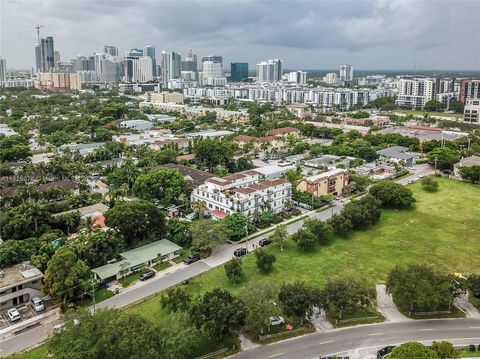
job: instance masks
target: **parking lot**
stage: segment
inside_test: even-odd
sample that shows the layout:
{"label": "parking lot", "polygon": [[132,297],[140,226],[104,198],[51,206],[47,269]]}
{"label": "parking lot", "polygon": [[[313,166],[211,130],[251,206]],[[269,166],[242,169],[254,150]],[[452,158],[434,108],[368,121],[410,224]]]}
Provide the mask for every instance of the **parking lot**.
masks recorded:
{"label": "parking lot", "polygon": [[8,309],[1,312],[0,313],[0,330],[4,329],[13,325],[19,324],[20,323],[24,321],[35,317],[45,312],[37,313],[30,305],[26,304],[22,304],[22,306],[18,306],[16,307],[20,313],[21,317],[21,319],[16,321],[12,323],[9,318],[7,314]]}

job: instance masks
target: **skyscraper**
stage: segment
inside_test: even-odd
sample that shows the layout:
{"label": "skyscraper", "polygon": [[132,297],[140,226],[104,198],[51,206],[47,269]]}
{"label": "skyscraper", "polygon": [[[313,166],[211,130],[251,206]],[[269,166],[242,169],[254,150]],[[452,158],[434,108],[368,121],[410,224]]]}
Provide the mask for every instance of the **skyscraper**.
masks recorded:
{"label": "skyscraper", "polygon": [[55,57],[54,42],[53,37],[50,36],[45,38],[41,38],[39,43],[35,47],[36,68],[37,72],[46,72],[54,70],[55,66]]}
{"label": "skyscraper", "polygon": [[168,86],[168,81],[172,79],[176,79],[180,77],[180,71],[181,55],[175,52],[167,52],[163,51],[162,54],[162,66],[161,64],[162,80],[164,86]]}
{"label": "skyscraper", "polygon": [[142,49],[135,48],[128,51],[126,53],[126,57],[140,57],[144,56],[144,53]]}
{"label": "skyscraper", "polygon": [[190,51],[186,56],[184,61],[181,61],[181,71],[190,71],[197,72],[198,68],[197,67],[197,55],[193,54],[191,49]]}
{"label": "skyscraper", "polygon": [[340,81],[347,82],[352,82],[353,80],[353,67],[350,65],[346,65],[346,64],[340,66]]}
{"label": "skyscraper", "polygon": [[214,55],[210,55],[202,57],[202,64],[207,61],[215,62],[224,64],[223,63],[223,58],[222,56]]}
{"label": "skyscraper", "polygon": [[144,56],[150,57],[152,61],[152,76],[155,77],[157,76],[156,71],[157,63],[156,65],[155,47],[148,45],[144,48]]}
{"label": "skyscraper", "polygon": [[283,61],[278,59],[272,59],[270,60],[264,61],[257,64],[257,82],[277,82],[281,80],[283,73]]}
{"label": "skyscraper", "polygon": [[145,82],[152,81],[153,78],[152,73],[152,59],[146,55],[142,57],[129,57],[125,58],[125,71],[124,82]]}
{"label": "skyscraper", "polygon": [[118,56],[118,47],[109,45],[105,45],[104,47],[104,51],[103,52],[108,54],[112,56]]}
{"label": "skyscraper", "polygon": [[307,72],[305,72],[298,70],[300,71],[297,71],[291,72],[287,74],[287,81],[290,82],[303,85],[306,84],[306,78]]}
{"label": "skyscraper", "polygon": [[234,82],[239,82],[248,79],[248,63],[231,63],[231,81]]}
{"label": "skyscraper", "polygon": [[0,56],[0,85],[7,80],[7,75],[6,60],[5,58],[1,58]]}
{"label": "skyscraper", "polygon": [[55,50],[54,53],[54,60],[55,68],[58,68],[58,64],[61,60],[60,52],[57,50]]}

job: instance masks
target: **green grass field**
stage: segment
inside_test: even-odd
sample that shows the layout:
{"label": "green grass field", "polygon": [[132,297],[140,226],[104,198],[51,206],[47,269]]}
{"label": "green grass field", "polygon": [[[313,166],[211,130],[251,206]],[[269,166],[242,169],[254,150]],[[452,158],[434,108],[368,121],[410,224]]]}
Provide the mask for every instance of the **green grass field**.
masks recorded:
{"label": "green grass field", "polygon": [[396,110],[393,112],[397,112],[402,113],[408,115],[418,116],[423,117],[426,113],[430,116],[434,116],[449,117],[453,119],[458,118],[462,118],[464,114],[451,113],[433,112],[414,110]]}

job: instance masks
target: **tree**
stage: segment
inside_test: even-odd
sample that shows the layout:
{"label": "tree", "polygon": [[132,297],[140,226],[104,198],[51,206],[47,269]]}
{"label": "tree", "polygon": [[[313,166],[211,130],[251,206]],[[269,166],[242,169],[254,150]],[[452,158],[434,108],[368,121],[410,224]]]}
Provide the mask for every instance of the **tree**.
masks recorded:
{"label": "tree", "polygon": [[415,201],[415,199],[411,190],[393,181],[381,181],[370,187],[369,193],[380,200],[383,207],[390,208],[407,208],[412,206]]}
{"label": "tree", "polygon": [[135,181],[133,188],[133,193],[140,198],[145,199],[156,199],[165,206],[171,205],[174,201],[182,192],[185,185],[184,178],[178,170],[166,168],[160,168],[153,171],[139,175]]}
{"label": "tree", "polygon": [[157,327],[161,354],[159,358],[170,359],[185,359],[194,357],[201,343],[202,334],[196,327],[191,325],[191,320],[188,314],[189,313],[178,312],[174,313],[170,313],[161,319]]}
{"label": "tree", "polygon": [[467,277],[466,284],[467,289],[474,295],[476,296],[480,296],[480,274],[472,274]]}
{"label": "tree", "polygon": [[[160,345],[160,339],[158,331],[151,322],[137,315],[131,314],[114,309],[101,309],[92,314],[84,309],[68,312],[63,317],[65,324],[64,329],[52,337],[49,342],[49,346],[56,358],[64,359],[81,358],[105,358],[120,359],[124,358],[139,359],[145,358],[149,359],[164,358]],[[71,348],[75,348],[74,355]]]}
{"label": "tree", "polygon": [[428,177],[424,177],[421,182],[423,189],[429,192],[436,192],[438,189],[439,184],[438,183],[433,177],[429,176]]}
{"label": "tree", "polygon": [[176,218],[172,218],[167,221],[165,229],[165,237],[169,240],[178,245],[184,247],[188,247],[191,245],[192,239],[188,222]]}
{"label": "tree", "polygon": [[340,213],[341,214],[337,214],[333,215],[329,221],[329,223],[332,228],[334,233],[339,236],[341,237],[345,237],[352,233],[353,229],[353,226],[351,220]]}
{"label": "tree", "polygon": [[182,311],[186,311],[190,308],[191,300],[191,294],[187,293],[185,289],[181,287],[174,287],[176,288],[171,288],[167,290],[166,294],[161,297],[160,302],[162,307],[169,310],[173,312]]}
{"label": "tree", "polygon": [[346,278],[329,280],[322,292],[324,300],[325,309],[331,312],[334,311],[338,311],[340,320],[342,317],[343,312],[354,312],[355,310],[369,306],[375,298],[375,291],[373,287],[360,281],[348,277]]}
{"label": "tree", "polygon": [[296,232],[292,235],[292,240],[296,243],[300,250],[304,251],[308,251],[314,249],[317,243],[317,241],[315,235],[308,229],[302,228]]}
{"label": "tree", "polygon": [[218,221],[218,223],[210,220],[202,219],[197,221],[193,222],[190,229],[192,237],[192,250],[204,253],[210,251],[214,246],[225,243],[228,239],[230,235],[223,222]]}
{"label": "tree", "polygon": [[431,349],[437,353],[439,359],[455,359],[460,358],[460,354],[458,350],[455,349],[452,343],[445,341],[437,342],[433,341]]}
{"label": "tree", "polygon": [[366,229],[375,224],[379,221],[381,214],[380,208],[381,204],[380,200],[373,196],[368,194],[357,200],[353,200],[345,206],[341,213],[342,215],[350,221],[354,230],[362,229]]}
{"label": "tree", "polygon": [[232,283],[235,284],[244,278],[244,273],[242,267],[242,262],[240,258],[234,258],[224,264],[225,271],[227,276]]}
{"label": "tree", "polygon": [[230,169],[230,168],[234,163],[234,155],[237,145],[232,141],[225,139],[218,139],[207,138],[203,139],[200,139],[195,142],[194,149],[195,158],[196,162],[203,164],[209,168],[211,173],[217,165],[222,165]]}
{"label": "tree", "polygon": [[197,328],[202,328],[205,333],[213,340],[220,343],[224,338],[231,336],[237,336],[240,330],[246,321],[247,309],[244,305],[238,298],[233,296],[229,291],[216,288],[205,294],[195,302],[191,310],[191,319]]}
{"label": "tree", "polygon": [[276,256],[272,254],[267,253],[266,251],[261,248],[260,248],[255,251],[256,261],[257,266],[261,272],[268,272],[272,269],[273,265],[273,264],[276,260]]}
{"label": "tree", "polygon": [[283,283],[280,289],[279,296],[279,300],[286,315],[299,318],[303,327],[304,316],[311,316],[318,301],[318,297],[313,289],[302,281],[297,281],[291,284]]}
{"label": "tree", "polygon": [[255,227],[243,213],[236,212],[227,216],[223,221],[226,228],[229,230],[232,240],[238,240],[246,236],[248,230],[248,234],[252,234],[256,229]]}
{"label": "tree", "polygon": [[283,243],[288,237],[288,232],[285,224],[281,224],[276,226],[274,230],[272,235],[270,237],[273,243],[277,244],[280,248],[282,252],[283,250]]}
{"label": "tree", "polygon": [[58,249],[48,263],[45,273],[43,288],[44,292],[53,296],[61,298],[65,303],[67,299],[72,298],[84,292],[85,288],[90,286],[88,282],[90,275],[89,269],[85,262],[79,259],[72,248],[68,246],[65,246]]}
{"label": "tree", "polygon": [[16,240],[8,240],[4,242],[0,245],[0,268],[8,267],[12,265],[17,264],[30,259],[32,255],[36,255],[38,248],[41,244],[36,238],[30,238],[32,239]]}
{"label": "tree", "polygon": [[444,107],[442,103],[438,101],[434,100],[431,100],[427,102],[424,107],[425,111],[429,111],[438,112],[443,111]]}
{"label": "tree", "polygon": [[78,248],[77,255],[92,268],[98,267],[106,264],[110,260],[117,258],[123,248],[124,242],[123,236],[112,231],[100,231],[89,235],[81,234],[76,237],[72,243],[73,247]]}
{"label": "tree", "polygon": [[133,246],[138,243],[150,239],[157,239],[163,234],[164,221],[164,217],[161,211],[152,203],[145,201],[133,201],[131,202],[124,202],[117,203],[114,207],[109,209],[105,214],[105,221],[106,225],[117,230],[124,236],[128,247]]}
{"label": "tree", "polygon": [[436,352],[422,344],[417,342],[408,342],[394,348],[390,355],[387,357],[390,359],[438,359]]}
{"label": "tree", "polygon": [[480,166],[478,165],[474,165],[476,166],[462,167],[459,172],[462,179],[466,179],[470,181],[475,184],[476,183],[480,181]]}
{"label": "tree", "polygon": [[265,328],[270,328],[270,323],[269,318],[272,316],[277,316],[281,314],[281,309],[276,303],[278,296],[278,288],[273,284],[268,282],[266,283],[251,283],[240,292],[239,297],[240,299],[248,310],[246,318],[246,325],[248,330],[253,331],[254,334],[263,334]]}
{"label": "tree", "polygon": [[395,267],[389,274],[386,283],[387,292],[391,294],[395,302],[399,306],[409,310],[410,312],[419,311],[430,311],[450,309],[455,297],[461,294],[455,282],[451,276],[441,274],[428,267],[419,265],[411,265],[407,267]]}
{"label": "tree", "polygon": [[305,218],[303,228],[310,231],[316,238],[316,243],[320,245],[327,244],[330,238],[332,232],[332,228],[328,222],[324,222],[317,219],[309,218]]}
{"label": "tree", "polygon": [[451,149],[448,146],[443,148],[436,148],[427,154],[427,158],[429,163],[434,165],[441,170],[451,170],[454,164],[460,161],[460,155],[459,151]]}

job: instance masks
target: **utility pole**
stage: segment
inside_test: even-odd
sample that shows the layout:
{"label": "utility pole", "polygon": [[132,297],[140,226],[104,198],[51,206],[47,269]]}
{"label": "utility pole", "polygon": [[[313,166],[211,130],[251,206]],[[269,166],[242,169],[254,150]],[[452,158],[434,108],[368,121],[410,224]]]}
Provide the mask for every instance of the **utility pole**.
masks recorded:
{"label": "utility pole", "polygon": [[248,254],[248,216],[247,218],[247,222],[245,224],[245,234],[246,232],[245,239],[245,247],[247,251]]}
{"label": "utility pole", "polygon": [[438,156],[436,156],[435,159],[435,176],[437,173],[437,164]]}

